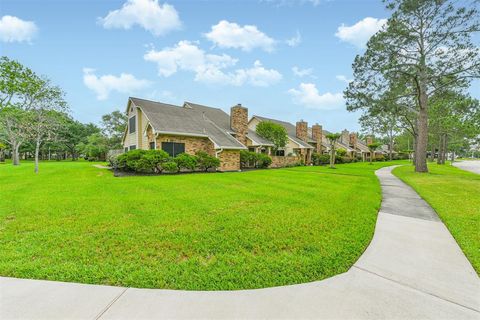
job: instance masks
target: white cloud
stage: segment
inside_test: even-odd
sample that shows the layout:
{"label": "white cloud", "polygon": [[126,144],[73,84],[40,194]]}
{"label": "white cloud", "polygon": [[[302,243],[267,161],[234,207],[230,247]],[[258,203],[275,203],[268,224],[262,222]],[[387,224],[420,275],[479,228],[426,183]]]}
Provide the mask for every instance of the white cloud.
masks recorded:
{"label": "white cloud", "polygon": [[132,74],[122,73],[118,77],[113,75],[104,75],[99,77],[94,74],[95,70],[90,68],[83,68],[83,81],[86,86],[90,89],[96,93],[98,100],[106,100],[109,96],[112,91],[116,91],[122,93],[132,93],[138,90],[140,90],[149,86],[150,82],[146,80],[140,79],[135,78]]}
{"label": "white cloud", "polygon": [[293,47],[294,47],[298,46],[301,42],[301,34],[297,31],[295,36],[285,41],[288,46]]}
{"label": "white cloud", "polygon": [[36,24],[32,21],[25,21],[14,16],[6,15],[0,19],[0,37],[1,41],[6,42],[30,42],[34,37],[38,31]]}
{"label": "white cloud", "polygon": [[336,78],[338,80],[346,83],[347,84],[348,84],[354,80],[352,79],[350,79],[343,75],[337,75]]}
{"label": "white cloud", "polygon": [[129,0],[125,3],[124,3],[121,9],[111,11],[103,18],[99,18],[99,22],[107,29],[116,28],[130,29],[133,25],[138,25],[149,31],[156,36],[164,35],[170,31],[178,29],[182,26],[177,12],[173,6],[168,4],[162,4],[157,0]]}
{"label": "white cloud", "polygon": [[255,61],[253,68],[239,69],[229,71],[225,70],[235,66],[238,60],[226,54],[218,55],[206,53],[195,44],[189,41],[181,41],[173,47],[169,47],[159,51],[152,49],[147,52],[144,56],[144,60],[156,63],[158,68],[158,75],[168,77],[180,70],[189,71],[195,73],[195,81],[212,84],[229,85],[240,86],[244,84],[249,84],[253,86],[267,86],[280,80],[282,76],[279,72],[273,69],[267,69],[262,65],[260,61]]}
{"label": "white cloud", "polygon": [[236,23],[233,23],[223,20],[211,27],[211,32],[204,34],[207,39],[211,41],[216,45],[222,48],[232,48],[241,49],[245,51],[250,51],[255,48],[260,48],[268,52],[273,51],[275,43],[275,40],[269,37],[264,33],[259,30],[255,25],[249,25],[241,26]]}
{"label": "white cloud", "polygon": [[313,72],[313,68],[301,69],[299,67],[295,66],[293,68],[292,66],[292,71],[294,74],[294,75],[298,77],[311,76]]}
{"label": "white cloud", "polygon": [[301,83],[297,89],[293,88],[287,91],[292,97],[294,103],[310,108],[315,109],[326,110],[337,109],[343,106],[344,99],[342,93],[332,93],[328,92],[321,94],[319,92],[315,85],[311,83]]}
{"label": "white cloud", "polygon": [[344,24],[342,24],[334,35],[343,41],[354,45],[359,48],[364,48],[369,39],[373,35],[383,27],[386,23],[388,19],[378,19],[370,17],[367,17],[351,26],[347,26]]}
{"label": "white cloud", "polygon": [[[277,6],[277,7],[286,6],[292,6],[298,4],[302,5],[306,3],[311,4],[314,6],[316,6],[320,5],[323,1],[324,0],[261,0],[261,2],[264,2],[271,3]],[[331,0],[327,0],[325,1],[329,1]]]}

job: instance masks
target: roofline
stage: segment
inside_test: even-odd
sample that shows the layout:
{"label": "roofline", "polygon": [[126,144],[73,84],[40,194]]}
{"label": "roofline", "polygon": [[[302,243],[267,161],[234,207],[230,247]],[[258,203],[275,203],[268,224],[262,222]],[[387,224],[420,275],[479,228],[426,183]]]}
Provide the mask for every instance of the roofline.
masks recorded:
{"label": "roofline", "polygon": [[259,143],[250,137],[247,136],[247,139],[249,139],[254,143],[256,143],[256,145],[251,145],[254,146],[274,146],[274,144],[263,144]]}

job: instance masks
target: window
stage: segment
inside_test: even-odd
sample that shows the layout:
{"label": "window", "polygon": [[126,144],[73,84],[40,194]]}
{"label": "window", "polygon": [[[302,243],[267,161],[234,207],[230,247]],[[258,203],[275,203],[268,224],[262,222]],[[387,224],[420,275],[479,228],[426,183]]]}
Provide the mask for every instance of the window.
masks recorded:
{"label": "window", "polygon": [[128,147],[125,147],[124,150],[124,152],[128,152]]}
{"label": "window", "polygon": [[155,148],[155,142],[153,141],[149,143],[149,148],[152,150],[156,149]]}
{"label": "window", "polygon": [[169,155],[173,157],[177,156],[177,155],[185,152],[185,145],[184,143],[166,142],[162,142],[162,150],[166,151]]}
{"label": "window", "polygon": [[285,156],[285,150],[277,150],[275,155],[278,156]]}
{"label": "window", "polygon": [[135,150],[136,149],[136,145],[131,145],[129,148],[129,150]]}
{"label": "window", "polygon": [[136,130],[136,116],[132,116],[134,117],[129,118],[129,133],[134,133]]}
{"label": "window", "polygon": [[250,152],[255,152],[255,147],[249,147],[248,150]]}

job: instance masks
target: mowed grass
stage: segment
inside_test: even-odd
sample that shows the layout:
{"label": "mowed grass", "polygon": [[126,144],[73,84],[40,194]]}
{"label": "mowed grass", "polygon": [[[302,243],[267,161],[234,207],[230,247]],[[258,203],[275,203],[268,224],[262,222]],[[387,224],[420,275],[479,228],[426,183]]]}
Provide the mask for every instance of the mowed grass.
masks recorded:
{"label": "mowed grass", "polygon": [[433,207],[447,227],[470,261],[478,274],[480,274],[480,175],[461,170],[448,164],[444,165],[433,164],[429,164],[429,174],[423,174],[414,173],[412,166],[397,167],[392,173],[411,186]]}
{"label": "mowed grass", "polygon": [[307,282],[325,278],[347,271],[362,253],[371,240],[381,199],[381,190],[373,171],[390,163],[340,165],[334,170],[323,167],[303,167],[234,173],[194,174],[167,176],[152,176],[114,177],[110,171],[96,168],[86,162],[42,162],[38,176],[33,173],[33,163],[24,162],[19,168],[8,164],[0,165],[0,275],[4,276],[136,287],[202,290],[225,290],[267,287]]}

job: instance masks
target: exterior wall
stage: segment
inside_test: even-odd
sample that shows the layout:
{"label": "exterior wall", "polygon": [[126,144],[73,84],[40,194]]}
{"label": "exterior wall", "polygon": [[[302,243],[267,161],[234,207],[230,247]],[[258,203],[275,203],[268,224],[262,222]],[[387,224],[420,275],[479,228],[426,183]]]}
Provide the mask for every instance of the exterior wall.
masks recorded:
{"label": "exterior wall", "polygon": [[203,151],[207,152],[210,156],[215,156],[215,151],[213,143],[208,138],[202,137],[193,137],[174,135],[158,135],[156,139],[156,149],[161,150],[162,146],[161,145],[162,142],[170,142],[185,143],[185,153],[193,155],[198,151]]}
{"label": "exterior wall", "polygon": [[347,131],[346,129],[341,132],[340,142],[342,142],[344,144],[349,145],[350,141],[348,129]]}
{"label": "exterior wall", "polygon": [[144,133],[148,124],[148,120],[145,116],[141,109],[137,108],[137,149],[149,149],[148,140],[146,133],[145,135]]}
{"label": "exterior wall", "polygon": [[371,144],[373,144],[373,138],[372,136],[368,136],[366,139],[366,144],[367,146]]}
{"label": "exterior wall", "polygon": [[305,142],[309,141],[308,140],[308,123],[302,120],[296,123],[296,137]]}
{"label": "exterior wall", "polygon": [[297,156],[287,156],[283,157],[279,156],[271,156],[272,160],[271,168],[276,168],[285,167],[289,165],[292,165],[300,161],[301,158]]}
{"label": "exterior wall", "polygon": [[238,150],[224,150],[218,154],[218,156],[220,160],[220,171],[236,171],[240,170],[240,151]]}
{"label": "exterior wall", "polygon": [[230,119],[230,123],[231,127],[236,133],[236,139],[241,143],[245,145],[247,144],[247,137],[246,137],[248,130],[248,109],[239,105],[237,105],[231,108]]}
{"label": "exterior wall", "polygon": [[353,148],[357,148],[357,139],[358,141],[357,134],[355,133],[351,133],[349,137],[350,138],[349,141],[349,145],[355,147]]}
{"label": "exterior wall", "polygon": [[127,122],[127,130],[124,142],[124,148],[128,148],[133,145],[137,145],[137,134],[138,130],[135,130],[137,131],[133,133],[129,133],[128,123],[128,119],[132,118],[131,117],[136,115],[136,109],[133,105],[129,105],[128,111],[127,114],[128,117]]}

